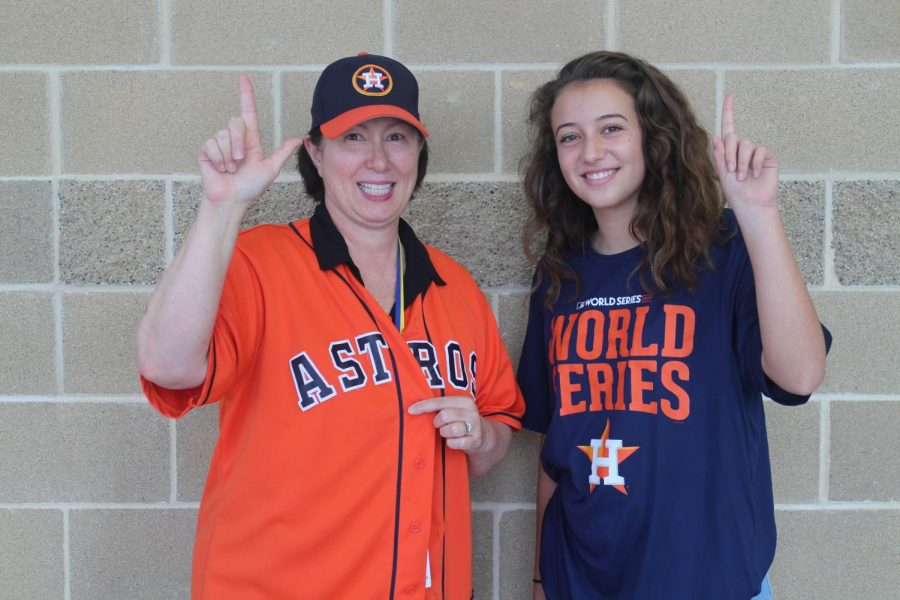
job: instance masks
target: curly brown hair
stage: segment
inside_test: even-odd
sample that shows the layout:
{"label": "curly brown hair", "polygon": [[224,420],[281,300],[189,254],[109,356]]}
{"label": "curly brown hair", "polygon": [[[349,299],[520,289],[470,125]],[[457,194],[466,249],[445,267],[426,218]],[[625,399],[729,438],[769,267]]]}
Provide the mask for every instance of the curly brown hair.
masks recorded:
{"label": "curly brown hair", "polygon": [[557,300],[564,280],[573,281],[578,291],[580,283],[576,273],[566,264],[565,256],[574,249],[586,247],[598,227],[591,208],[570,190],[560,169],[551,121],[551,109],[562,90],[569,84],[596,79],[612,79],[633,99],[642,131],[645,172],[630,230],[644,251],[644,257],[636,270],[645,289],[666,295],[677,284],[692,290],[700,283],[696,267],[710,265],[709,246],[721,241],[719,234],[724,201],[710,154],[708,135],[699,123],[683,93],[669,78],[652,65],[624,53],[599,51],[572,60],[561,69],[556,78],[540,86],[532,95],[530,107],[531,149],[523,160],[525,192],[531,207],[525,231],[525,247],[530,259],[538,263],[535,287],[548,280],[544,303],[549,309]]}

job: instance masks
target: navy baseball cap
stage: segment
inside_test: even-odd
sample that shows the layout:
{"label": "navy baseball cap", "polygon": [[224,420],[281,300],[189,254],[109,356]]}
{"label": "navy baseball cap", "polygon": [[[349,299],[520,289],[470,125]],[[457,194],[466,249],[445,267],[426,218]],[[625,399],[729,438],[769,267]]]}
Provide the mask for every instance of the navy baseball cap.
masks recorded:
{"label": "navy baseball cap", "polygon": [[314,91],[311,110],[312,123],[311,128],[319,127],[326,138],[333,138],[362,122],[375,117],[395,117],[411,124],[428,137],[428,131],[419,120],[418,103],[418,84],[413,74],[401,63],[391,58],[361,52],[357,55],[340,59],[327,66],[320,75]]}

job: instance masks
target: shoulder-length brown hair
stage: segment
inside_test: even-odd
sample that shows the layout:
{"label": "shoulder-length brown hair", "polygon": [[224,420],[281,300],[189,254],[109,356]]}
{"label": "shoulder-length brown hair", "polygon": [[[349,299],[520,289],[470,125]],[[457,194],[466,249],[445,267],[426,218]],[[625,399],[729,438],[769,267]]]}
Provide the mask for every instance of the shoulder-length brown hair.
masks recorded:
{"label": "shoulder-length brown hair", "polygon": [[568,280],[580,285],[577,275],[565,262],[566,253],[589,244],[597,226],[592,210],[569,189],[560,170],[550,116],[553,105],[563,88],[572,83],[596,79],[610,79],[618,83],[633,99],[643,135],[645,174],[639,191],[636,212],[630,224],[631,233],[640,242],[645,256],[637,269],[642,284],[649,290],[665,294],[678,284],[694,290],[699,282],[696,266],[709,264],[709,246],[717,240],[724,204],[711,158],[707,133],[699,124],[685,96],[669,78],[652,65],[623,53],[599,51],[574,59],[562,68],[556,78],[539,87],[532,96],[530,105],[531,145],[529,154],[523,159],[525,192],[530,205],[530,213],[525,232],[526,251],[532,260],[538,259],[536,286],[547,280],[544,302],[548,309],[558,298],[563,281]]}

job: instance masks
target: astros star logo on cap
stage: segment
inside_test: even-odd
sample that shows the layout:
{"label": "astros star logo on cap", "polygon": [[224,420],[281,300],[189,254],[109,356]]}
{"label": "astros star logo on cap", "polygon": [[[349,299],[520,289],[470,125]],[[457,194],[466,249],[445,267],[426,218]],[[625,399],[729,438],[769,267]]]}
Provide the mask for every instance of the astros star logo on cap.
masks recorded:
{"label": "astros star logo on cap", "polygon": [[374,64],[367,64],[356,70],[353,76],[353,87],[360,93],[369,96],[383,96],[389,93],[393,86],[393,79],[390,75],[384,68]]}

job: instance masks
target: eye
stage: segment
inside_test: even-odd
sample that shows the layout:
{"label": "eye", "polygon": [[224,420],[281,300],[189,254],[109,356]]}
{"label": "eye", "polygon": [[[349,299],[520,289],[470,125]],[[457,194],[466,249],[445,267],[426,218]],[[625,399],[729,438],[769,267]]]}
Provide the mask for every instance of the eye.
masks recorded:
{"label": "eye", "polygon": [[572,142],[578,139],[577,134],[573,133],[565,133],[560,136],[558,140],[558,144],[564,144]]}
{"label": "eye", "polygon": [[611,124],[606,126],[602,129],[603,133],[616,133],[625,129],[619,124]]}
{"label": "eye", "polygon": [[390,141],[403,141],[406,139],[406,135],[401,132],[392,132],[388,134],[387,139]]}
{"label": "eye", "polygon": [[349,141],[359,141],[363,139],[362,135],[359,132],[351,131],[344,135],[344,140]]}

